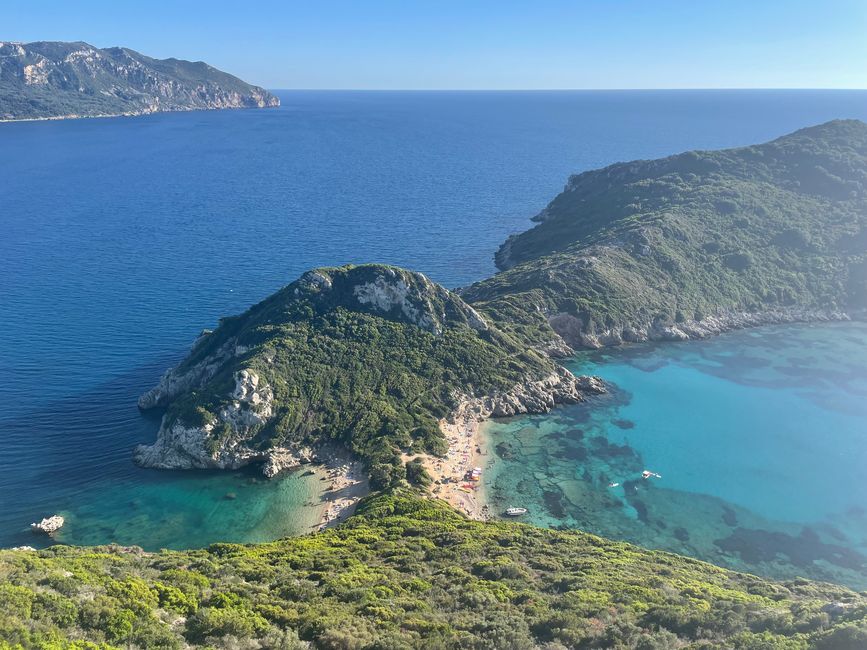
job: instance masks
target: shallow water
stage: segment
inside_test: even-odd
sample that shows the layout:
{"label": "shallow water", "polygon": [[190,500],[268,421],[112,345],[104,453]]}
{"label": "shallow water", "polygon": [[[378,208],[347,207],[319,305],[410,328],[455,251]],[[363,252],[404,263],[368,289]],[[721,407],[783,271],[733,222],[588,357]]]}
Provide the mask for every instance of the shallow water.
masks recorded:
{"label": "shallow water", "polygon": [[[570,365],[574,372],[600,375],[613,386],[611,394],[543,416],[522,417],[487,425],[490,470],[486,474],[488,498],[497,512],[515,504],[530,508],[528,520],[544,526],[575,528],[690,555],[722,565],[776,577],[806,576],[843,582],[863,589],[867,582],[867,325],[858,323],[763,328],[728,334],[711,340],[676,344],[644,345],[578,355]],[[660,474],[661,478],[642,479],[644,469]]]}
{"label": "shallow water", "polygon": [[139,414],[134,403],[185,350],[203,327],[213,327],[219,317],[240,312],[314,266],[371,261],[389,262],[420,270],[448,286],[464,285],[493,273],[492,253],[508,234],[530,227],[529,220],[561,189],[569,174],[623,160],[656,157],[691,148],[717,148],[763,141],[804,126],[839,117],[867,118],[867,92],[676,92],[444,93],[283,92],[281,109],[153,115],[139,118],[0,124],[0,435],[0,546],[35,542],[26,525],[57,510],[69,515],[64,541],[138,543],[148,548],[194,546],[225,539],[250,540],[297,530],[298,505],[310,501],[307,483],[295,479],[245,488],[229,476],[176,474],[136,469],[130,461],[133,445],[152,440],[159,420]]}

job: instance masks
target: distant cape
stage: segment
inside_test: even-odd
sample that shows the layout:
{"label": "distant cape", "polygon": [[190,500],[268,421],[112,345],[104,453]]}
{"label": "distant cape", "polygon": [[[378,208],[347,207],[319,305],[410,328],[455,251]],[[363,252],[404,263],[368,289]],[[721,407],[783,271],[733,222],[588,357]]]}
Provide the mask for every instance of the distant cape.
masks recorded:
{"label": "distant cape", "polygon": [[167,111],[239,108],[259,108],[280,106],[279,99],[267,91],[204,63],[173,59],[154,59],[127,48],[116,47],[100,49],[83,42],[42,42],[24,43],[0,41],[0,120],[44,119],[136,115]]}

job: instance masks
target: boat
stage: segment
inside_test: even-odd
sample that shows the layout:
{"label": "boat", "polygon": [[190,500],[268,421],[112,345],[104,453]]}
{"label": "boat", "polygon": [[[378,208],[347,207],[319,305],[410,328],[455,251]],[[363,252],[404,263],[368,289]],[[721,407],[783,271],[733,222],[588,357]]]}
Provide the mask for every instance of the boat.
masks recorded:
{"label": "boat", "polygon": [[524,515],[528,512],[526,508],[518,507],[510,507],[506,509],[505,514],[506,516],[515,517]]}

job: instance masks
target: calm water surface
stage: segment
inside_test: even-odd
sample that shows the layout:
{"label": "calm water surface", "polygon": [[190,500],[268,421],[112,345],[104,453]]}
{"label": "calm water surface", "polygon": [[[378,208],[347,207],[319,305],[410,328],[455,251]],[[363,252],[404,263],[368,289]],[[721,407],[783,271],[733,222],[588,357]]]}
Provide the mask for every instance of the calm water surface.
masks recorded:
{"label": "calm water surface", "polygon": [[255,482],[253,473],[175,473],[139,470],[129,460],[134,444],[152,440],[159,421],[137,413],[134,400],[180,357],[201,328],[213,326],[220,316],[239,312],[315,265],[382,260],[420,270],[448,286],[463,285],[493,273],[492,253],[507,235],[520,230],[562,187],[569,174],[625,159],[652,158],[687,149],[728,147],[766,140],[807,125],[839,117],[867,118],[866,92],[316,93],[281,93],[281,109],[157,115],[139,118],[0,124],[0,412],[0,545],[35,543],[26,526],[35,519],[59,511],[71,519],[61,539],[69,543],[123,542],[151,548],[197,546],[217,540],[253,540],[306,530],[311,516],[302,506],[320,498],[314,479],[295,475],[272,483]]}
{"label": "calm water surface", "polygon": [[[488,494],[498,510],[518,503],[530,509],[528,519],[541,525],[582,529],[648,546],[689,554],[724,566],[781,577],[807,576],[867,587],[867,324],[850,324],[764,328],[725,335],[708,341],[631,348],[579,355],[572,364],[573,371],[601,375],[614,386],[610,394],[544,417],[523,417],[489,425]],[[660,474],[661,478],[642,479],[644,469]]]}

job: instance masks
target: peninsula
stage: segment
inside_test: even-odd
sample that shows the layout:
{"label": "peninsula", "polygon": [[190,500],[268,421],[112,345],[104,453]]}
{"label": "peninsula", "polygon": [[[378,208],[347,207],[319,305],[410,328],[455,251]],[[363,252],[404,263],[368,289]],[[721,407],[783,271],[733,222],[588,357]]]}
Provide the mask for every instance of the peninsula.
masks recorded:
{"label": "peninsula", "polygon": [[25,43],[0,41],[0,120],[23,120],[142,115],[156,112],[235,108],[258,108],[279,106],[279,99],[270,93],[201,62],[193,62],[176,59],[153,59],[128,48],[116,47],[100,49],[83,42],[41,42]]}

